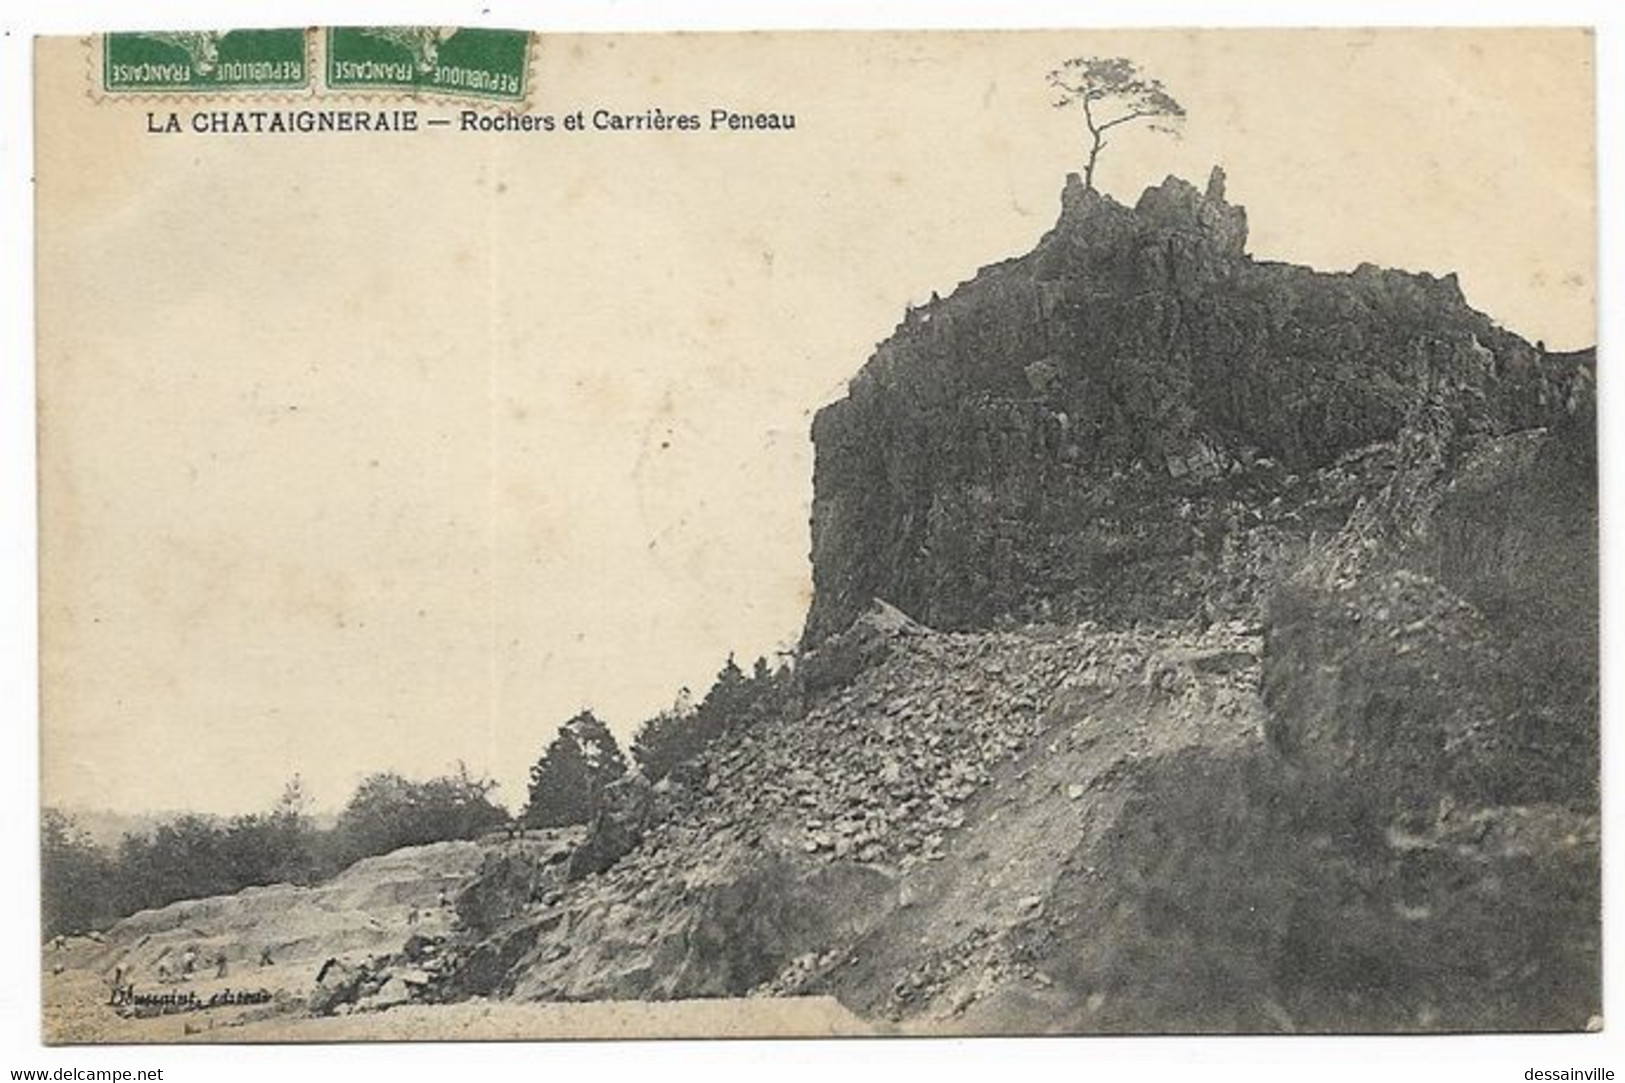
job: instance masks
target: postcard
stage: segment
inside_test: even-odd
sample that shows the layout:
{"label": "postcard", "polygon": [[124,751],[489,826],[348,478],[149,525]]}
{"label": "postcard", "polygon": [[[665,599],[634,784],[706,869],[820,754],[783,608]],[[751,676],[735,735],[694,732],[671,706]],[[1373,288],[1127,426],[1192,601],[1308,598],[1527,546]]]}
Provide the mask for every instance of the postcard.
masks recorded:
{"label": "postcard", "polygon": [[1600,1027],[1594,39],[1586,29],[979,31],[570,34],[487,27],[354,26],[133,32],[38,39],[36,50],[44,1038],[61,1044],[651,1037],[1583,1031]]}

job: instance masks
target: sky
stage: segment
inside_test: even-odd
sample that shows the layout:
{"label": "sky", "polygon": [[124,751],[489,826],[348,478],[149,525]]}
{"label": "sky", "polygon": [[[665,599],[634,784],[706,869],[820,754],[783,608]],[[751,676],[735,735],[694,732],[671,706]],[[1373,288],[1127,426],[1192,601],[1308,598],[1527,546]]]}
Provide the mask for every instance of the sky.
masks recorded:
{"label": "sky", "polygon": [[1069,55],[1127,55],[1163,80],[1190,113],[1182,139],[1126,132],[1103,154],[1098,184],[1124,202],[1171,172],[1201,183],[1217,162],[1249,215],[1252,255],[1341,270],[1365,262],[1459,276],[1469,302],[1530,339],[1567,349],[1594,341],[1595,208],[1590,38],[1574,31],[1069,33],[542,38],[536,64],[535,112],[769,110],[797,115],[790,134],[609,133],[247,138],[145,135],[147,103],[99,102],[85,92],[85,53],[73,38],[41,46],[38,162],[44,800],[125,810],[190,808],[225,813],[268,807],[296,771],[322,808],[338,807],[367,772],[441,773],[460,761],[499,780],[507,804],[523,803],[525,773],[560,722],[589,705],[623,737],[687,686],[701,693],[730,650],[744,662],[794,642],[807,606],[812,412],[834,399],[911,302],[949,291],[983,265],[1024,252],[1054,223],[1062,178],[1083,160],[1076,114],[1051,108],[1044,73]]}

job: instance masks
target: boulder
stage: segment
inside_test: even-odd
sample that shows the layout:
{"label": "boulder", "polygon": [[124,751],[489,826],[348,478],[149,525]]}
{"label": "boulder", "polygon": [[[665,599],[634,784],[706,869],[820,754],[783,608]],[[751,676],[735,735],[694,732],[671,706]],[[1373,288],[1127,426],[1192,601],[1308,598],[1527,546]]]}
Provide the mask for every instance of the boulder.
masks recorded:
{"label": "boulder", "polygon": [[798,679],[804,692],[812,693],[849,683],[856,674],[883,661],[909,639],[929,634],[929,630],[886,601],[875,597],[843,632],[803,655],[797,670]]}
{"label": "boulder", "polygon": [[337,958],[331,958],[324,963],[318,972],[316,986],[309,998],[309,1010],[316,1015],[333,1015],[341,1005],[353,1004],[361,994],[363,984],[369,976],[369,969],[364,965],[356,964]]}
{"label": "boulder", "polygon": [[585,839],[570,854],[566,867],[565,879],[574,881],[603,872],[640,843],[646,830],[657,818],[661,799],[645,776],[638,772],[632,772],[605,786],[599,807],[588,827]]}

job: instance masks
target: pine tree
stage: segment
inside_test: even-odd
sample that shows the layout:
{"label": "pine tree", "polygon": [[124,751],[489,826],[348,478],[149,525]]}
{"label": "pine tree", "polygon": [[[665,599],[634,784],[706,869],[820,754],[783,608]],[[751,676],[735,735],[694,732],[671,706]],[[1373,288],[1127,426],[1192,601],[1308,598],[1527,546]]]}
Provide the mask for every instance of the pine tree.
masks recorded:
{"label": "pine tree", "polygon": [[1119,57],[1091,57],[1073,57],[1049,73],[1048,81],[1060,94],[1053,104],[1059,108],[1080,104],[1089,138],[1088,154],[1083,177],[1084,185],[1092,190],[1100,152],[1107,146],[1106,133],[1130,123],[1146,122],[1151,130],[1178,136],[1176,125],[1186,116],[1185,108],[1168,93],[1160,80],[1142,74],[1130,59]]}
{"label": "pine tree", "polygon": [[596,811],[601,793],[606,786],[627,772],[626,760],[608,727],[588,709],[566,722],[531,769],[529,799],[523,818],[529,826],[554,827],[588,822]]}
{"label": "pine tree", "polygon": [[634,736],[631,751],[645,777],[657,781],[666,777],[681,763],[697,754],[702,748],[699,732],[694,720],[697,713],[690,691],[685,687],[680,692],[674,705],[644,722]]}
{"label": "pine tree", "polygon": [[688,707],[686,688],[677,705],[644,722],[635,736],[632,752],[645,775],[654,781],[665,777],[681,765],[698,759],[716,739],[750,726],[781,706],[782,675],[771,670],[763,657],[756,660],[752,676],[747,677],[731,653],[699,707]]}

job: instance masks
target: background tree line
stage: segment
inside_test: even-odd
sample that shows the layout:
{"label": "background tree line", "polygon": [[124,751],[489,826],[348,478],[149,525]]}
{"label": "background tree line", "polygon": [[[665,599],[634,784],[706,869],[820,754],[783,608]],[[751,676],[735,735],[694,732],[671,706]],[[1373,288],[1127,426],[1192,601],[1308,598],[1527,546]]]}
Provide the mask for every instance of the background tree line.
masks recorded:
{"label": "background tree line", "polygon": [[508,820],[507,812],[491,801],[492,780],[472,777],[460,764],[454,773],[418,782],[387,771],[364,779],[332,826],[319,826],[311,815],[301,782],[296,776],[270,811],[226,818],[186,813],[164,821],[148,831],[126,833],[114,847],[101,846],[66,813],[48,808],[42,814],[41,875],[43,932],[46,937],[101,928],[129,914],[182,900],[236,892],[246,887],[279,883],[306,885],[324,881],[363,857],[386,853],[403,846],[474,837]]}
{"label": "background tree line", "polygon": [[[183,813],[148,830],[126,833],[115,847],[101,846],[66,813],[46,808],[42,818],[42,903],[44,936],[100,929],[127,915],[185,899],[232,893],[250,886],[284,883],[307,885],[322,882],[361,859],[413,845],[473,838],[512,822],[509,812],[492,800],[493,780],[472,776],[461,764],[451,773],[419,782],[388,771],[364,778],[330,827],[316,823],[299,778],[292,780],[270,811],[227,818]],[[685,688],[673,706],[640,724],[629,749],[638,772],[655,783],[698,763],[713,742],[785,709],[792,695],[791,670],[758,659],[751,674],[745,674],[730,657],[706,695],[696,706]],[[563,724],[531,769],[528,800],[517,821],[525,827],[549,828],[589,823],[601,806],[606,788],[633,770],[609,728],[588,709]]]}

